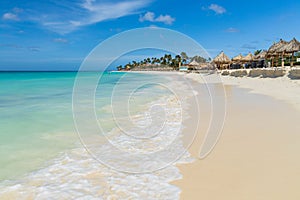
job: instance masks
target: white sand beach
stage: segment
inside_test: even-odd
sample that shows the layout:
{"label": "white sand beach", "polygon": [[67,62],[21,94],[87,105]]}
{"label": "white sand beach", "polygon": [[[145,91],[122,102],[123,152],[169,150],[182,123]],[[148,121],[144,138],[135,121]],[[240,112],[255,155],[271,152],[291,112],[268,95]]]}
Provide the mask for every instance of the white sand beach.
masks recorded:
{"label": "white sand beach", "polygon": [[[248,77],[243,77],[223,76],[219,75],[224,85],[234,85],[241,88],[249,89],[249,92],[258,94],[267,95],[272,97],[286,102],[292,105],[300,111],[300,79],[292,80],[286,76],[275,78],[264,78],[254,77],[256,78]],[[190,73],[185,76],[201,83],[203,83],[203,78],[198,74]],[[206,76],[206,80],[210,80],[210,75]],[[214,75],[211,76],[214,77]]]}
{"label": "white sand beach", "polygon": [[[300,184],[300,161],[299,157],[300,147],[300,127],[299,123],[300,113],[300,80],[292,80],[287,77],[275,78],[253,78],[245,77],[239,78],[227,76],[221,76],[227,96],[227,113],[225,121],[225,125],[221,136],[217,144],[209,156],[204,159],[198,159],[191,164],[179,165],[180,170],[183,175],[183,179],[173,182],[182,189],[181,199],[217,199],[250,199],[300,199],[300,193],[298,187]],[[189,150],[194,158],[199,157],[199,151],[205,135],[205,130],[209,127],[203,126],[198,130],[198,135],[195,141]],[[214,82],[216,79],[211,76],[203,78],[202,75],[192,73],[184,75],[194,81],[195,85],[206,82]],[[189,124],[192,122],[184,122],[187,127],[184,134],[188,134],[191,130]],[[208,113],[201,119],[204,125],[209,120]],[[192,108],[189,113],[194,117],[200,113],[195,113]],[[209,111],[204,108],[204,113]],[[199,99],[203,98],[199,95]]]}

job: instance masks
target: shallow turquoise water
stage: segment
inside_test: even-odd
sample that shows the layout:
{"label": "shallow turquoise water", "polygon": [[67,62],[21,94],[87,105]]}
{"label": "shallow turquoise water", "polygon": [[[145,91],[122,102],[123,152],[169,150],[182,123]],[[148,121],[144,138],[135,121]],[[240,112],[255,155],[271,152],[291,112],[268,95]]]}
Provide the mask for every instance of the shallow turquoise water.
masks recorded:
{"label": "shallow turquoise water", "polygon": [[46,160],[51,158],[63,149],[72,145],[75,140],[74,129],[72,125],[71,98],[73,82],[75,75],[74,73],[0,73],[0,149],[0,163],[1,167],[0,172],[0,180],[17,177],[30,170],[38,167]]}
{"label": "shallow turquoise water", "polygon": [[[0,176],[0,180],[14,179],[24,175],[29,172],[44,166],[47,162],[61,153],[79,144],[78,137],[74,126],[72,110],[72,96],[74,81],[76,77],[76,72],[4,72],[0,74]],[[98,119],[102,124],[105,131],[109,131],[114,127],[114,123],[111,123],[111,115],[104,109],[111,104],[112,94],[114,98],[115,105],[119,105],[118,102],[123,102],[127,89],[137,85],[141,79],[147,79],[151,82],[155,82],[155,78],[148,75],[127,74],[126,81],[119,82],[124,73],[104,73],[97,88],[95,108]],[[149,84],[139,87],[134,95],[136,106],[131,103],[132,112],[135,113],[142,109],[146,103],[165,95],[165,90],[154,85]],[[85,73],[87,79],[98,75],[95,73]],[[116,84],[121,84],[122,88],[113,94]],[[145,96],[142,91],[154,89],[153,92]],[[114,107],[118,110],[123,109]]]}

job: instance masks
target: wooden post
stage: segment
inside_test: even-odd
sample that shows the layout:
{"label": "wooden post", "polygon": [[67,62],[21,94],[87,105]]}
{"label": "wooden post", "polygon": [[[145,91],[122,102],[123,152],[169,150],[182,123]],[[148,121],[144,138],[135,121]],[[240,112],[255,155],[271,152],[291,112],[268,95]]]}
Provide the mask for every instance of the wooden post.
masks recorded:
{"label": "wooden post", "polygon": [[281,58],[282,63],[281,64],[283,69],[284,67],[284,52],[282,52],[282,60]]}
{"label": "wooden post", "polygon": [[274,58],[272,56],[271,61],[271,67],[274,67]]}
{"label": "wooden post", "polygon": [[294,61],[294,52],[292,52],[292,59],[290,64],[292,68],[294,64],[293,59]]}

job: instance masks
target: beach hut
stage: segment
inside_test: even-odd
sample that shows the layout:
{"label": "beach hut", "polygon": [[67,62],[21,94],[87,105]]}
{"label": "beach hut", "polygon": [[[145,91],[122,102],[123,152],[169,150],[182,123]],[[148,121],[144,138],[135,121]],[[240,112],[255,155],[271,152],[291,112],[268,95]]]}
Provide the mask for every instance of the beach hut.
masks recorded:
{"label": "beach hut", "polygon": [[273,55],[277,54],[278,49],[283,48],[281,47],[285,45],[289,43],[288,42],[281,39],[280,40],[279,42],[275,43],[270,47],[268,51],[268,55],[272,55],[273,53]]}
{"label": "beach hut", "polygon": [[240,54],[239,55],[233,58],[232,57],[232,61],[237,62],[241,62],[242,61],[244,57]]}
{"label": "beach hut", "polygon": [[259,54],[255,55],[255,58],[254,56],[255,60],[264,60],[266,58],[267,52],[268,51],[265,50],[261,51]]}
{"label": "beach hut", "polygon": [[194,60],[187,65],[189,66],[199,66],[199,63]]}
{"label": "beach hut", "polygon": [[252,53],[250,53],[241,60],[244,62],[250,62],[254,61],[255,58],[254,57]]}
{"label": "beach hut", "polygon": [[271,65],[273,68],[274,64],[274,58],[277,58],[280,54],[280,52],[279,52],[281,48],[287,44],[288,44],[288,42],[281,39],[280,40],[279,42],[273,44],[269,49],[267,53],[266,57],[271,58],[272,63]]}
{"label": "beach hut", "polygon": [[[300,42],[295,39],[297,38],[293,38],[291,41],[277,49],[277,53],[281,53],[282,57],[282,60],[283,60],[284,55],[289,54],[293,55],[292,56],[291,63],[291,67],[293,67],[294,61],[293,63],[294,59],[294,54],[295,52],[299,52],[300,50]],[[281,62],[283,62],[283,66],[284,65],[284,61]]]}
{"label": "beach hut", "polygon": [[250,62],[252,67],[254,67],[253,65],[254,63],[253,62],[255,58],[254,57],[252,53],[249,53],[249,54],[245,56],[242,60],[243,64],[244,62],[244,67],[247,68],[250,66],[249,64]]}
{"label": "beach hut", "polygon": [[260,68],[265,67],[265,61],[267,53],[267,52],[268,51],[264,50],[262,51],[258,54],[254,56],[255,66],[256,68]]}
{"label": "beach hut", "polygon": [[219,55],[214,58],[212,62],[216,64],[218,69],[223,69],[228,67],[231,62],[230,58],[222,51]]}
{"label": "beach hut", "polygon": [[232,62],[233,62],[230,67],[232,69],[237,69],[241,68],[242,59],[245,58],[240,54],[238,55],[233,58],[232,57]]}
{"label": "beach hut", "polygon": [[197,61],[194,60],[188,64],[188,68],[193,70],[198,68],[200,65]]}

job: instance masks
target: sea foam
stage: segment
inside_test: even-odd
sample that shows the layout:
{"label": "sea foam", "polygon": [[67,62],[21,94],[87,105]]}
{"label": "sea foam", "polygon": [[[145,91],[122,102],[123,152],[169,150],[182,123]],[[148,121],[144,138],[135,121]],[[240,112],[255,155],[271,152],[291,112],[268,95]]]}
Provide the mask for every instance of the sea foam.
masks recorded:
{"label": "sea foam", "polygon": [[[93,158],[82,146],[63,153],[55,159],[48,162],[44,168],[28,174],[21,179],[16,181],[5,181],[0,184],[0,195],[1,199],[146,199],[179,199],[181,189],[169,183],[182,177],[175,164],[192,162],[193,160],[188,152],[183,145],[181,140],[183,125],[182,126],[183,117],[187,117],[186,108],[186,101],[189,95],[185,93],[184,97],[172,96],[173,95],[165,96],[147,105],[145,110],[133,116],[134,124],[141,128],[146,124],[151,124],[151,112],[153,112],[153,107],[160,107],[164,110],[163,115],[164,123],[164,127],[150,127],[159,133],[142,141],[131,135],[122,134],[122,130],[115,128],[107,134],[108,143],[101,144],[100,146],[88,146],[96,157],[107,163],[102,163]],[[136,133],[141,130],[133,127],[126,129],[140,137],[146,137],[151,133],[151,129],[144,133]],[[141,155],[130,159],[130,163],[127,157],[118,153],[112,146],[115,147],[129,155]],[[172,83],[176,87],[185,91],[184,84]],[[139,173],[125,173],[134,169]],[[120,165],[123,170],[116,170],[113,168],[120,169]]]}

